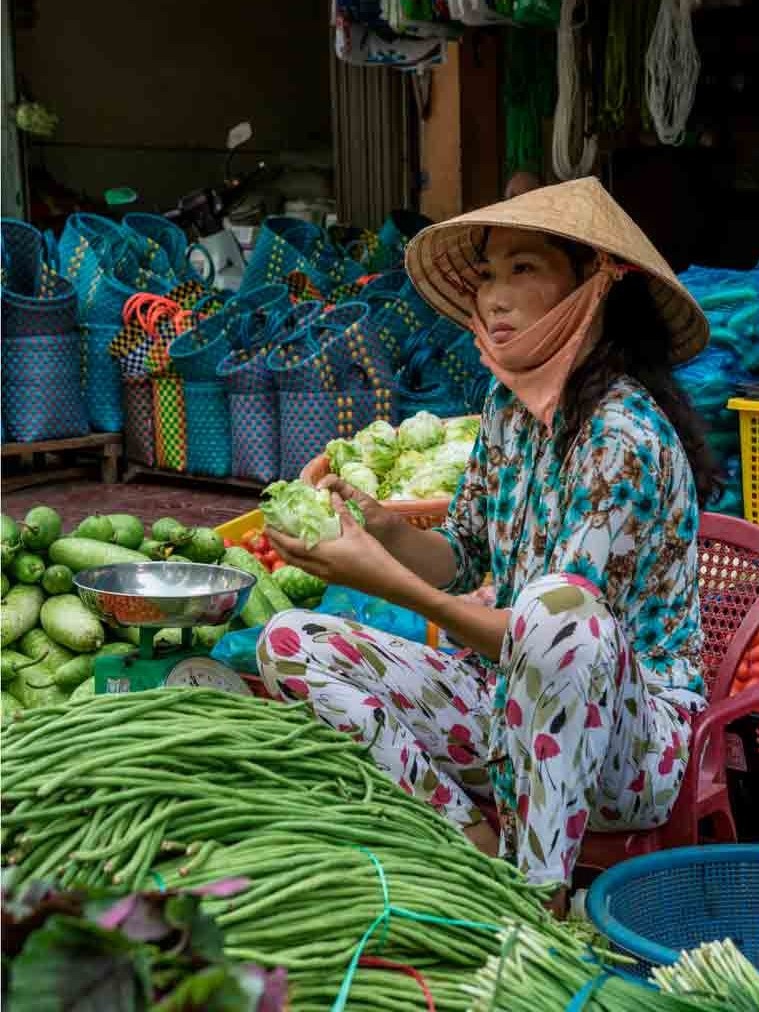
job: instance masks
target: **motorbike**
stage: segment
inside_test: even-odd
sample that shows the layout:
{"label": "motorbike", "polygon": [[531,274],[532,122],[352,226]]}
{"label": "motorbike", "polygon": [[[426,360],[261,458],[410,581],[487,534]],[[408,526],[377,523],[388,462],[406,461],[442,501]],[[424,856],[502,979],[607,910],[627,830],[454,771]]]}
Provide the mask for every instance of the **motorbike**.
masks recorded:
{"label": "motorbike", "polygon": [[221,232],[229,223],[257,227],[268,214],[277,212],[280,198],[274,186],[281,170],[270,167],[265,161],[259,161],[254,168],[241,172],[234,171],[234,160],[240,149],[254,135],[249,122],[241,122],[228,132],[222,179],[221,183],[194,190],[181,197],[176,206],[165,213],[165,217],[183,229],[192,243]]}

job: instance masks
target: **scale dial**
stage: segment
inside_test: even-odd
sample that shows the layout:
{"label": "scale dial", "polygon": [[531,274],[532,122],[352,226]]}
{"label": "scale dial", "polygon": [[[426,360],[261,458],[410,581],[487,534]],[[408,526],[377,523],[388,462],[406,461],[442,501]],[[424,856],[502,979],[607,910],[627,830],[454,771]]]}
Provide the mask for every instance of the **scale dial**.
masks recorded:
{"label": "scale dial", "polygon": [[250,694],[250,690],[238,675],[222,664],[205,656],[197,656],[183,659],[176,664],[167,675],[164,683],[166,687],[210,688],[240,694]]}

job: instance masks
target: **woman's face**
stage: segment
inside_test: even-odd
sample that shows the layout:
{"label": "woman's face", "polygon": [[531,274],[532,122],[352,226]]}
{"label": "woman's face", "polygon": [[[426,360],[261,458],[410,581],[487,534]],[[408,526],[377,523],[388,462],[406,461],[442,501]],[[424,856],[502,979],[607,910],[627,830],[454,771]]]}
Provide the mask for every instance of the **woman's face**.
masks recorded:
{"label": "woman's face", "polygon": [[515,335],[534,324],[575,289],[579,283],[574,269],[565,252],[550,244],[544,234],[511,228],[492,228],[480,267],[482,279],[476,294],[476,307],[492,341],[496,344],[505,344]]}

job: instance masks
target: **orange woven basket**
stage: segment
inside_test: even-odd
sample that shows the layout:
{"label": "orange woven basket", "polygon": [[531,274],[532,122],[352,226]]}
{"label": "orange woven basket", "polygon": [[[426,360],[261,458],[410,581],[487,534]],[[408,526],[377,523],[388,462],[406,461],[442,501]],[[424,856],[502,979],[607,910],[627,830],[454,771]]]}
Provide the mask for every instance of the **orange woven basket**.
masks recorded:
{"label": "orange woven basket", "polygon": [[[427,529],[440,525],[447,515],[451,499],[445,498],[425,500],[387,500],[380,503],[383,508],[402,517],[413,525],[421,529]],[[331,472],[327,456],[323,454],[310,461],[303,469],[300,477],[306,484],[314,486]],[[480,415],[467,417],[479,419]]]}

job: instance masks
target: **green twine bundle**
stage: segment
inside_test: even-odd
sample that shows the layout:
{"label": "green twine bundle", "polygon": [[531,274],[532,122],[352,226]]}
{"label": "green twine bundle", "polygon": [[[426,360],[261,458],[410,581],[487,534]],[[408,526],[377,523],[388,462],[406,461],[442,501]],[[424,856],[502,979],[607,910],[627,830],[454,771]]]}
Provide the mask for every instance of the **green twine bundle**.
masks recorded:
{"label": "green twine bundle", "polygon": [[541,173],[543,166],[543,119],[551,115],[556,104],[556,34],[528,27],[507,31],[505,38],[505,67],[503,97],[506,125],[506,148],[505,152],[507,175],[520,170]]}
{"label": "green twine bundle", "polygon": [[600,114],[600,126],[607,130],[618,130],[624,128],[627,109],[633,108],[638,111],[642,128],[649,131],[653,126],[645,95],[645,58],[659,7],[659,0],[637,0],[633,4],[626,0],[611,0],[605,50],[603,92]]}

